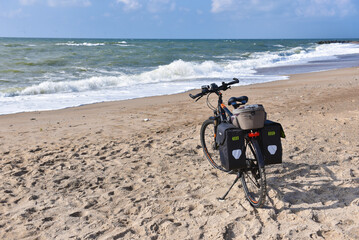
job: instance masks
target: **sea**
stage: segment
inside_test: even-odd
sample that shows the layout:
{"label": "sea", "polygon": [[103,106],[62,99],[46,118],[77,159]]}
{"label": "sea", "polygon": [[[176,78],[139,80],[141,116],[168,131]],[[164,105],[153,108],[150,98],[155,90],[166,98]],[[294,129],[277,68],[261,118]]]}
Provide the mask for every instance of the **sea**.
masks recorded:
{"label": "sea", "polygon": [[259,40],[241,40],[221,39],[217,40],[153,39],[54,39],[32,38],[0,38],[0,114],[60,109],[94,103],[179,93],[194,89],[198,89],[203,85],[225,81],[229,81],[234,77],[240,80],[239,85],[246,85],[288,79],[289,74],[320,71],[341,68],[359,66],[359,44],[345,43],[317,44],[321,39]]}

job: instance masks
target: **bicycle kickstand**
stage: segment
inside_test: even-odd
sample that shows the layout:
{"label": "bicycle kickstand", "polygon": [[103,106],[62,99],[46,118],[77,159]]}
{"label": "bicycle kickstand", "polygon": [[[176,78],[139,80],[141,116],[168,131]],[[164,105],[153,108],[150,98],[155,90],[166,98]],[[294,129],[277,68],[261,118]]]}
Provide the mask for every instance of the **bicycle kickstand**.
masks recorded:
{"label": "bicycle kickstand", "polygon": [[222,198],[218,198],[219,201],[224,201],[226,197],[230,191],[237,182],[241,176],[241,172],[238,172],[236,178],[233,183],[228,190],[224,195]]}

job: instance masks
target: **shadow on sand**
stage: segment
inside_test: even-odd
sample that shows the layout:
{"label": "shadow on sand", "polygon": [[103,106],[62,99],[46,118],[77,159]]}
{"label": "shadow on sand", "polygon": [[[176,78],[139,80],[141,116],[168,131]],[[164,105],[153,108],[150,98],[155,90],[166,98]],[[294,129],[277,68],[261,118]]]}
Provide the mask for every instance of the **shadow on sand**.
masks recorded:
{"label": "shadow on sand", "polygon": [[342,208],[351,204],[355,201],[354,204],[359,205],[359,178],[354,175],[349,168],[347,170],[345,176],[339,178],[330,168],[334,168],[340,165],[336,162],[320,165],[311,165],[303,163],[299,164],[289,163],[283,163],[283,167],[281,176],[275,176],[280,170],[275,170],[270,173],[267,176],[268,190],[274,190],[277,196],[285,205],[279,209],[277,209],[274,203],[274,199],[267,194],[268,199],[269,199],[267,207],[272,207],[277,213],[290,208],[291,212],[296,212],[309,209],[316,210],[320,210]]}

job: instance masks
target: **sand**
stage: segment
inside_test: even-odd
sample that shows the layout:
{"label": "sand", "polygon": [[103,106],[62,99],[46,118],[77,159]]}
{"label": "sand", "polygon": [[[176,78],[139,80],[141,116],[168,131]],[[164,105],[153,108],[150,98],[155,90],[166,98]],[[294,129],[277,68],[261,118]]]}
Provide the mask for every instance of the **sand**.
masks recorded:
{"label": "sand", "polygon": [[224,202],[219,202],[217,198],[224,194],[235,177],[213,169],[204,157],[200,146],[199,133],[201,123],[211,115],[204,98],[195,103],[188,97],[188,93],[123,101],[96,104],[54,111],[23,113],[0,116],[0,239],[311,239],[359,239],[359,67],[324,72],[294,75],[288,80],[234,88],[224,93],[224,99],[234,96],[248,95],[250,103],[260,103],[264,105],[269,119],[281,122],[288,137],[283,142],[283,164],[266,167],[268,190],[267,200],[264,208],[254,209],[246,200],[240,183],[234,187]]}

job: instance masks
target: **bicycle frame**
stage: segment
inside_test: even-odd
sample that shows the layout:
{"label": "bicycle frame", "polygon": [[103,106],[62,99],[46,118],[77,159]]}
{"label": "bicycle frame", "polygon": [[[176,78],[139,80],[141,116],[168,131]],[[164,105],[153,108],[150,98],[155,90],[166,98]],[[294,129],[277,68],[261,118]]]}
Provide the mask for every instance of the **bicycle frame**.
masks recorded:
{"label": "bicycle frame", "polygon": [[[233,116],[232,112],[227,108],[223,102],[222,95],[222,94],[223,93],[220,92],[216,93],[218,96],[218,106],[214,113],[217,116],[219,113],[220,121],[221,122],[227,121],[227,117],[226,115],[227,113],[229,117]],[[220,112],[217,112],[217,108],[218,110]]]}

